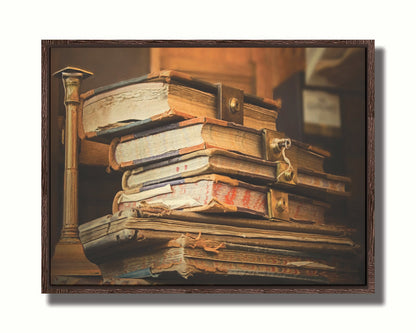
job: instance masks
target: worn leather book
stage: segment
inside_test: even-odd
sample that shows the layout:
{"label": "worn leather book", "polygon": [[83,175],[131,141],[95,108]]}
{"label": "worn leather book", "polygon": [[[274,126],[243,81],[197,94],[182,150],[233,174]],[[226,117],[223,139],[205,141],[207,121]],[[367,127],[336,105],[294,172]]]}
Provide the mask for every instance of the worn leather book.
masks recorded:
{"label": "worn leather book", "polygon": [[166,159],[183,155],[187,153],[209,148],[217,148],[225,150],[237,152],[251,157],[262,158],[262,140],[261,131],[227,122],[211,118],[195,118],[191,119],[150,130],[124,136],[124,137],[113,139],[110,146],[110,154],[109,158],[110,166],[115,170],[122,170]]}
{"label": "worn leather book", "polygon": [[281,170],[287,167],[285,163],[280,161],[272,162],[216,148],[209,148],[148,164],[124,171],[122,179],[122,189],[126,191],[135,190],[142,187],[183,178],[211,173],[220,174],[258,185],[270,185],[274,187],[300,194],[316,193],[322,197],[331,196],[347,196],[351,178],[316,171],[306,168],[296,168],[292,166],[294,172],[290,181],[286,181]]}
{"label": "worn leather book", "polygon": [[196,151],[191,153],[138,167],[124,172],[122,179],[122,189],[126,191],[150,185],[172,180],[211,173],[226,175],[257,184],[267,184],[275,181],[276,175],[276,163],[220,149],[211,148]]}
{"label": "worn leather book", "polygon": [[[136,132],[168,123],[194,117],[207,117],[224,119],[222,112],[228,112],[229,106],[233,108],[231,117],[238,116],[240,121],[234,121],[249,127],[260,129],[264,128],[275,129],[281,102],[245,94],[240,90],[210,83],[196,79],[187,74],[174,71],[162,71],[92,90],[81,95],[82,103],[79,118],[80,137],[103,141],[107,141],[114,137]],[[226,104],[222,110],[222,101]]]}
{"label": "worn leather book", "polygon": [[[269,230],[290,231],[304,233],[338,236],[345,236],[349,237],[355,232],[353,229],[338,225],[314,223],[305,223],[305,219],[299,218],[298,212],[294,214],[295,218],[288,220],[283,217],[274,216],[274,217],[267,219],[227,215],[212,214],[208,214],[196,212],[190,212],[179,210],[166,210],[165,208],[146,205],[136,208],[136,217],[152,218],[155,217],[177,220],[213,224],[229,225],[231,226],[255,228]],[[298,196],[300,204],[304,200],[312,200]],[[126,210],[116,213],[118,214],[127,212]],[[307,205],[303,206],[308,209]]]}
{"label": "worn leather book", "polygon": [[257,277],[259,283],[269,283],[271,279],[276,283],[295,283],[326,284],[335,278],[335,266],[328,265],[323,259],[319,260],[300,254],[295,251],[282,251],[266,248],[247,246],[226,245],[222,242],[213,240],[208,241],[201,237],[193,237],[189,235],[183,235],[157,247],[142,251],[133,251],[127,254],[100,263],[99,267],[105,279],[148,279],[149,281],[182,284],[198,284],[211,283],[223,280],[225,284],[247,284],[247,278]]}
{"label": "worn leather book", "polygon": [[[217,119],[209,118],[194,118],[180,122],[137,133],[115,138],[111,141],[109,156],[110,166],[115,170],[124,170],[197,151],[210,148],[216,148],[270,161],[282,160],[282,153],[269,153],[268,146],[272,144],[269,137],[265,141],[265,134],[273,131],[262,131]],[[294,166],[304,166],[319,171],[323,171],[323,162],[327,155],[323,151],[299,142],[293,142],[293,149],[287,149],[287,157],[291,159]],[[274,132],[272,133],[278,137],[284,137],[283,133]]]}
{"label": "worn leather book", "polygon": [[[145,217],[123,216],[124,212],[120,211],[111,218],[98,219],[79,226],[80,238],[85,250],[93,257],[106,255],[120,251],[128,251],[133,248],[138,248],[142,249],[160,244],[190,233],[196,237],[200,233],[207,240],[220,240],[225,243],[266,247],[289,250],[306,251],[312,253],[341,254],[345,255],[355,253],[358,247],[346,234],[324,233],[318,230],[342,230],[330,226],[310,227],[315,233],[282,228],[275,226],[270,222],[270,228],[250,227],[227,223],[227,218],[217,217],[210,220],[204,218],[202,214],[191,212],[181,212],[180,215],[186,215],[179,220],[169,215],[176,213],[172,211],[159,212],[159,216]],[[239,219],[233,219],[234,223],[255,222],[255,219]],[[200,220],[190,220],[199,216],[201,216]]]}
{"label": "worn leather book", "polygon": [[110,229],[114,232],[114,230],[118,231],[119,229],[111,229],[113,227],[124,223],[138,221],[142,219],[146,221],[154,219],[170,219],[178,221],[187,221],[195,223],[213,224],[217,225],[220,219],[221,225],[255,228],[259,229],[268,230],[284,231],[305,233],[327,235],[338,237],[351,237],[353,230],[337,225],[326,225],[298,223],[294,221],[289,222],[279,219],[273,219],[271,220],[258,218],[237,217],[230,215],[207,214],[196,212],[188,212],[177,210],[168,210],[160,206],[156,207],[147,205],[136,208],[131,208],[120,211],[114,214],[109,214],[84,223],[79,226],[79,231],[81,240],[84,244],[107,235]]}
{"label": "worn leather book", "polygon": [[197,211],[211,213],[242,213],[267,217],[268,215],[267,196],[268,188],[263,186],[257,186],[228,177],[215,174],[207,174],[194,177],[183,178],[167,182],[142,187],[135,190],[118,192],[115,197],[113,203],[113,213],[126,209],[139,207],[145,205],[156,206],[160,206],[170,210],[174,210]]}
{"label": "worn leather book", "polygon": [[200,175],[202,176],[184,178],[141,187],[136,189],[118,192],[115,196],[113,202],[113,213],[131,208],[152,207],[160,207],[166,210],[177,210],[210,213],[228,213],[257,215],[266,218],[275,218],[302,223],[311,223],[324,224],[326,213],[330,206],[326,203],[289,193],[274,190],[264,186],[257,186],[224,176],[213,174]]}
{"label": "worn leather book", "polygon": [[[163,215],[162,211],[143,210],[139,211],[130,209],[94,220],[79,226],[80,238],[88,258],[99,265],[105,279],[139,279],[148,278],[163,281],[167,273],[175,271],[176,277],[187,279],[197,275],[205,276],[216,275],[241,277],[256,276],[264,278],[289,279],[293,282],[298,281],[335,282],[346,266],[339,264],[340,260],[348,262],[356,253],[357,245],[338,228],[333,226],[312,226],[293,223],[271,223],[269,228],[258,226],[252,228],[233,225],[224,225],[214,224],[218,219],[198,213],[173,212]],[[254,223],[255,219],[228,218],[228,223]]]}

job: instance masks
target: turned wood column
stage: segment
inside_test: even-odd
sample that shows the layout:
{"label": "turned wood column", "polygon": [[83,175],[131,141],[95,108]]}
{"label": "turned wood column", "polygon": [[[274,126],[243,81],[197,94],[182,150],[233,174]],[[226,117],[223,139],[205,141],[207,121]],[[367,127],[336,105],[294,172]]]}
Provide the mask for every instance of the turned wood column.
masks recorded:
{"label": "turned wood column", "polygon": [[84,70],[72,67],[66,67],[53,74],[54,76],[62,79],[65,91],[64,100],[66,111],[65,138],[65,158],[63,208],[63,222],[61,234],[52,259],[51,268],[53,279],[71,276],[84,277],[101,275],[100,271],[97,266],[89,261],[86,257],[81,243],[79,238],[78,227],[78,145],[77,114],[80,103],[80,94],[79,92],[82,80],[92,75],[92,73]]}

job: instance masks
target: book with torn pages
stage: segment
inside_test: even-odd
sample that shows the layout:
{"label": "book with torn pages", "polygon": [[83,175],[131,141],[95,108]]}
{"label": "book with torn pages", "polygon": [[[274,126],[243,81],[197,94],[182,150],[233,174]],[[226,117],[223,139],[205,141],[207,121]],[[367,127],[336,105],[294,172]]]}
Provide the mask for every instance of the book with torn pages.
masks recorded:
{"label": "book with torn pages", "polygon": [[[322,284],[343,282],[346,274],[352,274],[353,270],[348,265],[348,260],[356,253],[357,245],[336,228],[322,226],[308,227],[316,233],[295,230],[297,226],[292,226],[292,231],[285,230],[288,224],[276,225],[268,230],[259,228],[213,224],[203,220],[203,214],[179,212],[175,217],[168,214],[145,218],[146,213],[135,210],[126,210],[84,224],[79,227],[80,237],[88,258],[98,264],[105,279],[128,279],[142,283],[142,279],[148,279],[161,284],[172,283],[176,284],[203,283],[205,278],[210,277],[224,283],[238,283],[238,278],[261,278],[258,283],[301,283]],[[202,215],[202,221],[191,221],[186,219],[194,219]],[[181,220],[177,219],[181,214],[188,216]],[[235,224],[242,219],[233,219]]]}
{"label": "book with torn pages", "polygon": [[156,206],[160,206],[170,210],[178,210],[195,211],[215,213],[242,213],[266,217],[268,215],[267,198],[268,187],[254,185],[224,176],[213,174],[209,174],[200,176],[179,179],[173,181],[146,186],[130,191],[121,191],[116,194],[113,203],[113,213],[129,208],[139,207],[145,205]]}

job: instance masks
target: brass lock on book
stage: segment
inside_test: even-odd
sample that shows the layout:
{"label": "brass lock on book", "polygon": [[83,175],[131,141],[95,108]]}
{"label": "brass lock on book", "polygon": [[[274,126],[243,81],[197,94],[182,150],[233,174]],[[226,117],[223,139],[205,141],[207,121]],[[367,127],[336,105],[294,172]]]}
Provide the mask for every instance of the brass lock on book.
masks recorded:
{"label": "brass lock on book", "polygon": [[285,220],[289,220],[289,214],[288,195],[287,193],[281,192],[275,189],[270,189],[267,196],[268,200],[268,210],[269,218],[276,218]]}
{"label": "brass lock on book", "polygon": [[297,171],[293,164],[289,164],[290,162],[286,156],[284,152],[291,148],[291,140],[286,137],[284,133],[270,130],[264,128],[262,131],[263,147],[262,145],[263,153],[263,159],[276,162],[276,183],[283,183],[295,185],[297,177]]}
{"label": "brass lock on book", "polygon": [[217,118],[220,119],[242,125],[244,124],[244,93],[242,90],[227,86],[220,83],[216,85],[218,90],[217,97]]}
{"label": "brass lock on book", "polygon": [[292,164],[289,168],[289,166],[286,162],[278,161],[276,163],[276,183],[281,183],[291,185],[296,185],[297,183],[297,172],[296,168],[294,168]]}
{"label": "brass lock on book", "polygon": [[282,150],[285,149],[290,149],[291,144],[291,140],[286,137],[284,133],[265,129],[262,130],[263,152],[263,159],[271,161],[283,161]]}

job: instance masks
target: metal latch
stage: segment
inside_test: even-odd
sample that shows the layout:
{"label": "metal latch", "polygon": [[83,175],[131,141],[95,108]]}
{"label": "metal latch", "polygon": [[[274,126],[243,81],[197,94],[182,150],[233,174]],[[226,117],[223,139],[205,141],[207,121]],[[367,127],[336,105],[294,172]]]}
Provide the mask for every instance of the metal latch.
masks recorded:
{"label": "metal latch", "polygon": [[296,168],[291,165],[289,168],[289,166],[286,162],[282,161],[277,161],[276,164],[276,178],[275,182],[276,184],[289,185],[296,185],[297,183],[297,172]]}
{"label": "metal latch", "polygon": [[270,161],[277,161],[282,160],[282,147],[290,148],[290,142],[289,144],[290,139],[287,138],[284,133],[271,130],[267,129],[262,129],[263,153],[263,159]]}
{"label": "metal latch", "polygon": [[239,89],[223,85],[222,83],[218,83],[217,86],[218,91],[217,96],[217,118],[230,122],[243,125],[244,119],[244,92]]}
{"label": "metal latch", "polygon": [[275,189],[270,189],[267,196],[268,198],[268,212],[269,218],[276,218],[285,220],[289,220],[289,209],[288,194],[284,192],[281,192]]}
{"label": "metal latch", "polygon": [[296,184],[297,178],[297,172],[296,168],[285,155],[286,150],[290,149],[291,145],[291,140],[286,137],[284,133],[271,130],[267,129],[262,129],[262,151],[263,155],[262,158],[269,161],[276,162],[276,183]]}

